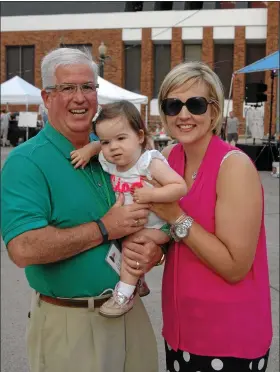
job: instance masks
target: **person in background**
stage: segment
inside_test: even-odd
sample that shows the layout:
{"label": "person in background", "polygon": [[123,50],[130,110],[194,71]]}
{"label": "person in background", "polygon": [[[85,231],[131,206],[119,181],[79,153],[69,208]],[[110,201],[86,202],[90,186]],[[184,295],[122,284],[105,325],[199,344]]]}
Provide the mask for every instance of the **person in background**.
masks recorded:
{"label": "person in background", "polygon": [[219,138],[222,119],[224,97],[221,83],[217,75],[204,63],[191,62],[178,65],[167,74],[161,86],[158,99],[160,116],[167,131],[172,137],[177,139],[179,143],[165,148],[163,152],[172,168],[185,179],[188,189],[187,194],[177,202],[166,204],[153,204],[152,210],[171,224],[170,232],[175,240],[167,252],[162,285],[163,336],[165,341],[167,370],[171,372],[216,372],[264,372],[267,368],[269,352],[272,339],[272,320],[266,237],[264,221],[264,202],[262,186],[259,175],[254,165],[247,155]]}
{"label": "person in background", "polygon": [[41,117],[42,122],[42,126],[43,128],[46,124],[48,120],[48,111],[44,105],[45,104],[40,104],[39,109],[39,114]]}
{"label": "person in background", "polygon": [[238,134],[239,122],[238,118],[234,116],[234,112],[232,110],[229,114],[229,116],[227,119],[227,127],[226,125],[227,139],[228,143],[232,143],[233,140],[234,146],[235,146],[238,141]]}
{"label": "person in background", "polygon": [[[77,49],[59,48],[43,57],[41,68],[44,104],[48,110],[48,123],[36,136],[10,152],[2,171],[1,195],[2,233],[11,260],[20,268],[25,268],[26,277],[35,294],[27,327],[28,358],[31,372],[49,371],[54,372],[158,372],[157,347],[155,337],[148,315],[140,298],[136,294],[133,310],[121,317],[111,320],[100,316],[99,309],[110,297],[119,277],[117,272],[110,264],[114,261],[106,259],[114,254],[115,262],[120,253],[116,248],[116,240],[141,230],[146,223],[149,212],[149,204],[124,205],[123,193],[116,202],[109,175],[103,171],[98,161],[94,159],[83,169],[74,169],[71,163],[70,151],[84,147],[88,142],[93,120],[97,110],[97,66],[92,60],[92,56]],[[127,252],[124,256],[130,261],[126,265],[141,276],[162,260],[162,248],[143,236],[134,240],[133,235],[126,242]],[[135,248],[139,253],[132,252]]]}
{"label": "person in background", "polygon": [[8,145],[9,145],[8,136],[9,128],[9,124],[11,117],[11,113],[5,111],[7,110],[3,109],[1,112],[1,130],[2,146],[4,147]]}

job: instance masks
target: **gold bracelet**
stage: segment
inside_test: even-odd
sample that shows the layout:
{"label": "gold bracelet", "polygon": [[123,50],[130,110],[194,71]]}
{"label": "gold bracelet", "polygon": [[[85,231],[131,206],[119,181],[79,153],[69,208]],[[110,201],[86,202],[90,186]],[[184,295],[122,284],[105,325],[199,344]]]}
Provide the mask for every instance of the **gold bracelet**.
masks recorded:
{"label": "gold bracelet", "polygon": [[165,261],[165,254],[163,254],[160,260],[156,265],[157,266],[158,266],[162,265]]}

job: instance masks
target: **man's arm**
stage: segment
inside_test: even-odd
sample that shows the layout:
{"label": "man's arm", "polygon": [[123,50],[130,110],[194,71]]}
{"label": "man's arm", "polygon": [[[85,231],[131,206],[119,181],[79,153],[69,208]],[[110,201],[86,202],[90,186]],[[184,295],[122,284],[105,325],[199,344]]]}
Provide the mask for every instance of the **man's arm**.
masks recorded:
{"label": "man's arm", "polygon": [[[9,256],[16,265],[20,267],[24,267],[35,264],[43,264],[55,262],[69,258],[101,244],[103,239],[98,226],[95,222],[91,222],[74,227],[61,229],[50,226],[34,230],[28,231],[12,239],[8,244]],[[141,230],[147,222],[147,217],[149,212],[147,204],[140,206],[136,204],[123,206],[124,200],[123,193],[114,205],[103,217],[102,220],[108,232],[109,240],[118,239]],[[137,228],[134,224],[137,219]]]}
{"label": "man's arm", "polygon": [[[102,243],[102,238],[98,227],[94,221],[69,228],[59,228],[51,226],[52,214],[52,207],[49,186],[40,168],[29,158],[20,153],[16,153],[8,158],[2,170],[2,195],[1,210],[2,234],[12,260],[21,268],[29,265],[50,263],[69,258]],[[140,230],[147,221],[148,205],[135,205],[123,206],[123,194],[116,203],[102,218],[104,224],[108,232],[110,240],[122,237]],[[135,223],[137,219],[137,228]]]}
{"label": "man's arm", "polygon": [[93,222],[72,228],[61,229],[50,226],[26,232],[16,237],[9,242],[7,246],[10,258],[17,266],[23,268],[30,265],[37,264],[45,264],[66,259],[83,252],[89,249],[97,246],[102,243],[102,237],[98,225]]}

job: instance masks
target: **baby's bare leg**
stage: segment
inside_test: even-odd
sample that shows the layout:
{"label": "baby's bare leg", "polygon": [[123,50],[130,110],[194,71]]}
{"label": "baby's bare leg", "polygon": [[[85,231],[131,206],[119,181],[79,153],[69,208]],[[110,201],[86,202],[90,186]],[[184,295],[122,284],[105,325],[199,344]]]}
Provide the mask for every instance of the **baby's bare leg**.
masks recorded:
{"label": "baby's bare leg", "polygon": [[[122,259],[120,275],[120,281],[127,284],[136,286],[138,281],[140,277],[140,274],[139,276],[135,276],[131,274],[127,271],[127,265],[123,259]],[[134,237],[142,236],[144,231],[149,229],[144,229],[134,234]]]}
{"label": "baby's bare leg", "polygon": [[[154,229],[144,228],[144,229],[134,234],[134,237],[141,236],[145,236],[149,238],[157,244],[163,244],[169,241],[169,238],[163,231]],[[122,260],[120,278],[121,282],[132,285],[136,285],[140,277],[140,274],[139,276],[135,276],[129,273],[126,268],[127,267],[124,261],[125,260]]]}
{"label": "baby's bare leg", "polygon": [[120,280],[125,283],[127,284],[136,286],[138,281],[140,277],[140,274],[139,276],[135,276],[129,273],[126,268],[127,268],[127,266],[124,260],[122,260],[121,267],[120,276]]}

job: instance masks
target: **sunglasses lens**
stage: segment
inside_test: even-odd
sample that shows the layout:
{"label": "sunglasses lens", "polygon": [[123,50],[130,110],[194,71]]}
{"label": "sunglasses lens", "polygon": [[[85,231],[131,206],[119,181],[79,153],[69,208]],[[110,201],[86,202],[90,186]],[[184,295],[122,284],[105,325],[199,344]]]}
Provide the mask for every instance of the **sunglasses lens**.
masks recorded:
{"label": "sunglasses lens", "polygon": [[166,99],[162,101],[162,109],[165,115],[172,116],[178,115],[181,110],[183,105],[181,101],[177,99]]}
{"label": "sunglasses lens", "polygon": [[204,114],[207,110],[208,103],[206,99],[203,97],[192,97],[187,100],[186,105],[189,112],[195,115],[200,115]]}

